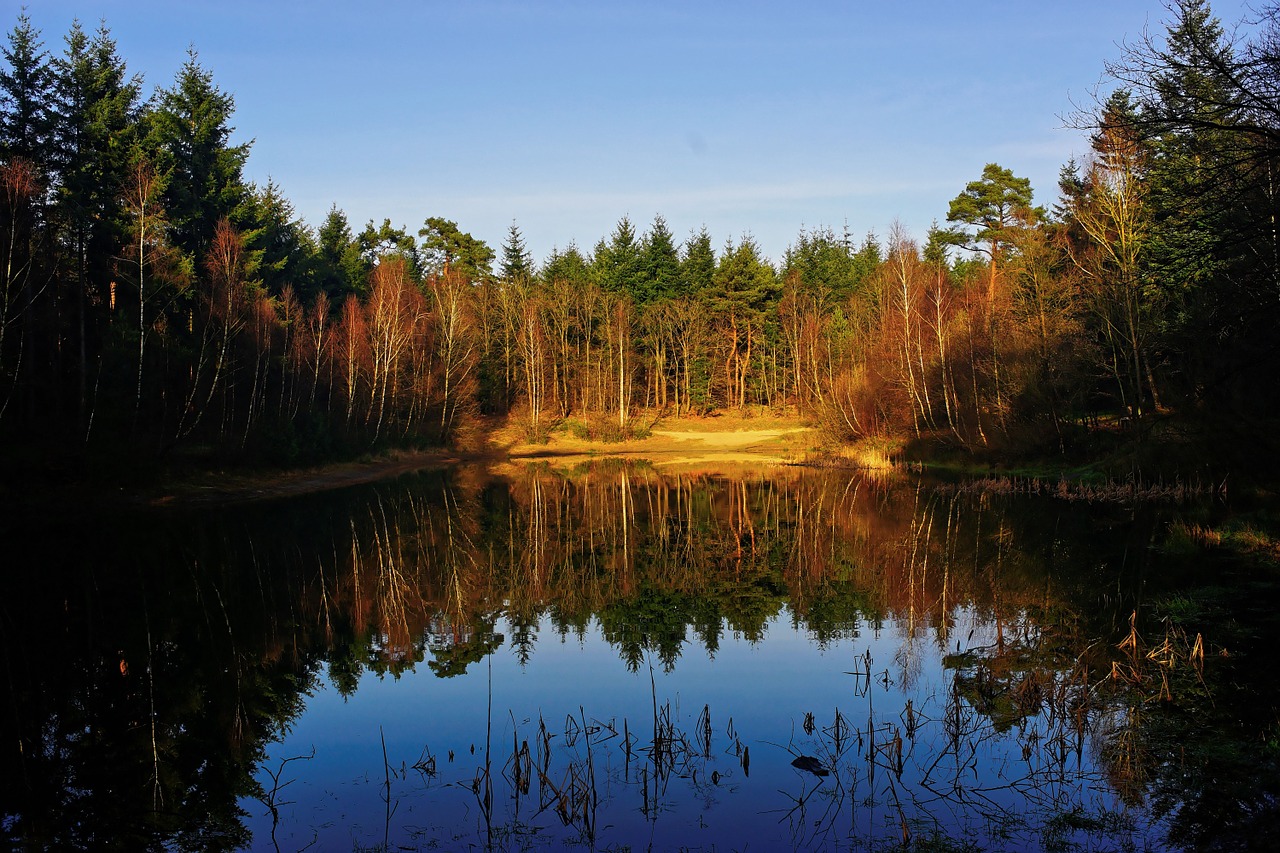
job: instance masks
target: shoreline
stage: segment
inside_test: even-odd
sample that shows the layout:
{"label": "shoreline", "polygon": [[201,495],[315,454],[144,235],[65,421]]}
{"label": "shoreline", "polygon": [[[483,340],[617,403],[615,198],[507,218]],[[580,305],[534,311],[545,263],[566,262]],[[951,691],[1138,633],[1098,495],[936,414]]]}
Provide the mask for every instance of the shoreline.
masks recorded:
{"label": "shoreline", "polygon": [[753,418],[721,413],[713,417],[672,419],[667,425],[681,429],[654,428],[646,437],[608,442],[575,437],[564,431],[554,432],[545,443],[524,442],[516,426],[506,424],[484,435],[482,448],[391,451],[386,457],[367,461],[335,462],[301,470],[254,474],[206,472],[186,480],[140,490],[125,498],[125,503],[152,508],[228,505],[294,497],[382,481],[410,473],[468,465],[483,465],[499,474],[513,466],[543,462],[569,467],[604,459],[646,459],[658,467],[712,463],[753,464],[775,466],[800,464],[813,449],[807,439],[817,431],[797,418]]}

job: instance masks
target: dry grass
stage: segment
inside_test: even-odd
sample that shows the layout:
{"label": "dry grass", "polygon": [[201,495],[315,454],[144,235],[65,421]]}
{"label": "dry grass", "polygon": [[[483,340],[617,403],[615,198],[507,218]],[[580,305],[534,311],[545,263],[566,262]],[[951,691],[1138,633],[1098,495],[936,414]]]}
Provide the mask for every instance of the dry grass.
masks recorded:
{"label": "dry grass", "polygon": [[1208,550],[1223,549],[1275,564],[1280,564],[1280,539],[1270,533],[1260,525],[1244,519],[1235,519],[1220,527],[1201,524],[1179,519],[1170,524],[1166,549],[1176,553],[1191,553],[1198,549]]}
{"label": "dry grass", "polygon": [[490,433],[490,445],[494,450],[506,453],[512,460],[554,459],[559,466],[572,465],[598,458],[641,458],[662,466],[685,466],[708,462],[738,462],[776,465],[801,461],[815,449],[818,440],[816,431],[799,417],[778,415],[765,411],[721,412],[705,417],[655,418],[638,415],[632,420],[641,436],[618,441],[593,440],[580,422],[572,421],[551,430],[545,443],[530,443],[524,439],[525,431],[517,424],[507,424]]}

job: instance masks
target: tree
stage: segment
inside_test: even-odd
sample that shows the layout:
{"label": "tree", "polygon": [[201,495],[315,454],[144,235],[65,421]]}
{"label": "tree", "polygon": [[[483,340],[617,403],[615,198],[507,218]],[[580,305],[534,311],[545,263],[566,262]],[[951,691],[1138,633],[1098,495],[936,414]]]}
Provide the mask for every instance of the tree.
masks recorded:
{"label": "tree", "polygon": [[235,356],[233,343],[246,324],[249,306],[253,303],[246,273],[247,253],[242,236],[225,217],[216,225],[213,238],[205,257],[206,279],[199,290],[199,316],[190,319],[200,335],[199,349],[187,379],[188,393],[180,414],[174,441],[187,437],[198,427],[233,364]]}
{"label": "tree", "polygon": [[25,343],[20,334],[15,352],[11,354],[13,338],[7,332],[22,316],[33,299],[32,274],[35,260],[30,249],[35,203],[41,189],[36,167],[30,160],[14,158],[0,165],[0,191],[3,195],[3,241],[0,245],[3,254],[0,271],[0,379],[4,382],[3,397],[0,401],[0,419],[4,415],[19,380]]}
{"label": "tree", "polygon": [[501,277],[508,282],[519,282],[531,280],[534,274],[533,261],[518,227],[514,221],[509,228],[506,240],[502,247],[502,256],[500,268]]}
{"label": "tree", "polygon": [[[855,251],[847,233],[840,237],[829,228],[820,228],[811,233],[801,232],[796,242],[786,250],[780,273],[785,278],[794,273],[799,284],[809,292],[827,294],[837,298],[844,298],[862,289],[867,279],[879,263],[879,250],[873,236],[869,234],[863,249]],[[868,263],[867,246],[874,246],[874,258]]]}
{"label": "tree", "polygon": [[1083,174],[1069,173],[1064,184],[1064,203],[1069,221],[1082,231],[1088,240],[1072,251],[1072,258],[1083,279],[1110,355],[1110,364],[1122,404],[1132,418],[1140,418],[1147,410],[1149,401],[1158,408],[1159,398],[1151,366],[1152,318],[1160,301],[1146,280],[1144,262],[1151,236],[1147,175],[1151,151],[1135,132],[1134,111],[1127,90],[1117,90],[1109,99],[1100,129],[1093,136],[1094,154]]}
{"label": "tree", "polygon": [[421,253],[426,270],[430,274],[443,276],[454,273],[470,283],[492,276],[492,263],[495,257],[493,250],[484,242],[460,230],[456,222],[439,217],[429,217],[418,233],[423,240]]}
{"label": "tree", "polygon": [[359,244],[352,232],[345,214],[334,205],[317,231],[317,284],[335,304],[349,294],[364,293],[371,267],[361,254]]}
{"label": "tree", "polygon": [[662,216],[658,215],[640,243],[635,282],[632,288],[633,295],[638,305],[643,306],[653,301],[673,298],[679,292],[681,281],[680,261],[674,240]]}
{"label": "tree", "polygon": [[963,192],[950,202],[947,220],[966,227],[952,230],[951,237],[955,243],[969,250],[987,255],[989,260],[988,300],[994,300],[998,271],[1008,250],[1015,242],[1015,231],[1033,221],[1038,212],[1032,207],[1032,190],[1028,179],[1015,177],[1012,172],[991,162],[984,167],[981,179],[968,183]]}
{"label": "tree", "polygon": [[134,411],[136,416],[142,407],[144,369],[148,336],[155,320],[155,314],[148,311],[149,304],[154,303],[165,285],[182,289],[190,277],[189,260],[176,251],[168,241],[168,223],[163,206],[164,176],[157,173],[144,152],[135,146],[121,197],[125,218],[127,239],[122,245],[117,268],[123,278],[132,280],[137,296],[137,357]]}
{"label": "tree", "polygon": [[307,293],[312,290],[309,279],[311,274],[312,244],[306,228],[296,214],[292,204],[274,181],[269,179],[264,187],[248,185],[241,215],[245,241],[249,252],[248,271],[270,295],[279,295],[287,284]]}
{"label": "tree", "polygon": [[371,358],[372,362],[370,420],[376,410],[373,439],[377,441],[390,406],[395,406],[401,365],[410,352],[413,341],[425,319],[425,313],[420,292],[415,287],[407,259],[396,253],[383,258],[374,269],[367,311]]}
{"label": "tree", "polygon": [[681,273],[685,292],[695,296],[707,290],[713,283],[716,267],[716,259],[710,235],[704,225],[698,232],[692,233],[684,245],[681,261]]}
{"label": "tree", "polygon": [[360,255],[371,272],[387,256],[397,256],[406,262],[405,272],[418,281],[422,276],[422,266],[416,242],[406,229],[393,226],[389,218],[384,218],[383,222],[376,227],[371,219],[356,238]]}
{"label": "tree", "polygon": [[66,37],[66,53],[55,61],[56,110],[54,167],[58,175],[56,205],[67,234],[66,241],[73,255],[74,291],[71,297],[77,318],[76,339],[79,408],[83,427],[88,416],[87,391],[90,305],[107,306],[114,253],[124,237],[121,199],[129,164],[129,155],[136,126],[140,82],[126,76],[125,64],[116,54],[116,45],[105,26],[100,26],[91,43],[77,21]]}
{"label": "tree", "polygon": [[9,33],[6,47],[2,51],[7,67],[0,71],[0,155],[9,160],[20,158],[30,162],[41,172],[49,166],[51,155],[52,130],[54,118],[53,99],[53,71],[38,30],[32,26],[29,16],[24,11],[19,14],[17,24]]}
{"label": "tree", "polygon": [[232,145],[230,139],[235,129],[229,124],[234,108],[234,98],[216,87],[211,73],[200,65],[196,52],[191,49],[171,88],[159,90],[149,114],[149,141],[158,171],[169,176],[164,199],[171,223],[174,244],[202,267],[219,221],[237,217],[248,193],[241,177],[251,143]]}
{"label": "tree", "polygon": [[462,269],[453,269],[431,277],[429,285],[434,310],[427,316],[434,328],[434,339],[442,389],[441,394],[440,432],[442,439],[447,439],[456,419],[463,400],[473,384],[476,361],[475,333],[472,327],[469,294],[471,283]]}
{"label": "tree", "polygon": [[743,237],[736,246],[731,243],[726,245],[716,270],[713,289],[709,295],[709,304],[725,342],[726,406],[742,408],[746,405],[748,380],[753,352],[762,335],[766,308],[770,308],[778,295],[776,275],[772,267],[761,257],[755,241],[749,237]]}
{"label": "tree", "polygon": [[595,289],[592,279],[590,264],[572,242],[565,251],[553,250],[538,273],[548,297],[547,313],[549,330],[555,341],[557,350],[553,366],[556,376],[555,394],[562,415],[567,415],[572,407],[574,391],[579,391],[580,404],[585,410],[587,395],[584,385],[590,361],[593,316],[584,306],[592,300],[591,292]]}
{"label": "tree", "polygon": [[630,293],[637,278],[640,264],[640,247],[637,241],[634,227],[628,217],[624,216],[617,224],[607,243],[601,240],[595,249],[593,263],[596,279],[602,290],[611,293]]}

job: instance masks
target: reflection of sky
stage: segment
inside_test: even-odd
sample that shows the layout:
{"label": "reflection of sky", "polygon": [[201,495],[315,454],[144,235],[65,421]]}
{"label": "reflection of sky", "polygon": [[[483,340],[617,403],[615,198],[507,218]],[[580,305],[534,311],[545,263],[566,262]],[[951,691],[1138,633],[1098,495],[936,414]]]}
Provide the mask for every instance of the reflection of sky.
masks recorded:
{"label": "reflection of sky", "polygon": [[[785,611],[769,623],[762,641],[749,644],[727,630],[713,659],[692,638],[671,673],[654,664],[652,689],[648,665],[632,673],[594,627],[583,638],[558,636],[544,619],[528,664],[522,667],[509,643],[459,677],[439,679],[423,664],[398,679],[365,674],[355,694],[345,699],[329,684],[318,690],[283,743],[275,745],[263,766],[274,771],[283,758],[315,752],[314,759],[287,764],[276,839],[282,849],[299,849],[316,837],[320,850],[382,843],[386,828],[392,847],[441,841],[445,848],[483,842],[481,810],[468,786],[483,762],[486,713],[490,680],[496,823],[510,827],[516,819],[541,827],[542,847],[571,836],[551,810],[537,813],[537,782],[516,816],[510,785],[500,776],[516,742],[536,743],[539,714],[553,734],[553,751],[565,743],[566,717],[613,724],[646,742],[652,735],[653,705],[670,703],[672,721],[692,745],[698,716],[708,707],[713,731],[711,754],[685,764],[660,795],[657,820],[646,821],[637,774],[642,758],[627,769],[620,736],[599,744],[592,753],[600,799],[596,846],[633,844],[667,850],[697,844],[727,849],[841,848],[851,836],[895,839],[901,831],[893,797],[922,796],[910,777],[933,764],[931,751],[944,741],[940,723],[952,674],[944,671],[935,632],[918,627],[910,644],[902,625],[889,621],[878,632],[863,624],[857,637],[836,640],[819,649]],[[903,727],[906,699],[924,722],[914,742],[908,741],[905,783],[879,765],[874,783],[869,779],[869,740],[859,747],[852,737],[840,762],[841,778],[819,780],[790,766],[794,755],[815,755],[831,761],[831,727],[838,708],[853,729]],[[1020,812],[1028,806],[1002,788],[1023,773],[1021,746],[1011,737],[984,740],[975,753],[990,802]],[[947,802],[922,803],[918,811],[956,835],[975,819]],[[270,822],[261,803],[244,800],[256,849],[271,849]],[[981,626],[969,639],[974,614],[960,613],[949,645],[977,646],[992,640]],[[387,822],[380,728],[390,765],[398,772],[391,782],[392,817]],[[438,775],[431,780],[410,768],[428,750],[436,756]],[[565,783],[568,759],[562,751],[552,760],[550,776],[559,786]],[[750,775],[743,773],[729,731],[750,749]],[[849,673],[865,668],[865,653],[871,654],[871,682]],[[805,714],[814,714],[815,732],[804,732]],[[814,789],[802,812],[787,812]],[[494,629],[510,638],[510,625],[500,621]],[[574,754],[585,757],[581,740]]]}

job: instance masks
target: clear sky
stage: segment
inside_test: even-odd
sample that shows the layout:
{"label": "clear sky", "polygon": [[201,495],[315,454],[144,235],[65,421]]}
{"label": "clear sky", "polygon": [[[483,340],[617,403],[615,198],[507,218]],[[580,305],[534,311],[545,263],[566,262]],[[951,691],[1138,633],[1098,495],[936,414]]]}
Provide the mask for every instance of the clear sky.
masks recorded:
{"label": "clear sky", "polygon": [[[661,213],[678,240],[705,224],[717,246],[748,233],[777,261],[802,228],[829,227],[884,235],[895,218],[918,238],[988,161],[1031,179],[1038,204],[1052,204],[1060,165],[1088,148],[1084,135],[1063,125],[1076,106],[1091,104],[1106,61],[1121,57],[1123,43],[1162,30],[1169,16],[1160,0],[812,2],[638,2],[607,0],[565,2],[248,0],[33,0],[26,10],[54,52],[75,17],[90,31],[105,19],[131,72],[143,74],[146,94],[171,83],[190,45],[236,103],[236,141],[254,139],[245,177],[261,183],[272,177],[307,222],[317,226],[335,202],[356,227],[385,218],[416,233],[427,216],[445,216],[497,249],[514,219],[538,262],[573,241],[587,251],[626,214],[643,231]],[[1213,8],[1228,26],[1244,16],[1244,0],[1218,0]]]}

